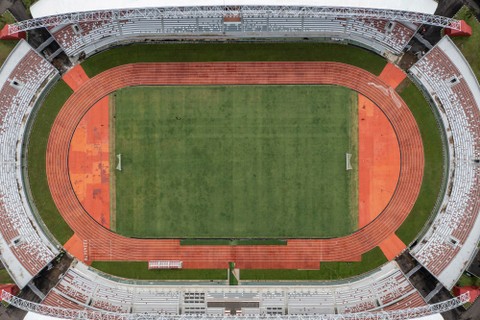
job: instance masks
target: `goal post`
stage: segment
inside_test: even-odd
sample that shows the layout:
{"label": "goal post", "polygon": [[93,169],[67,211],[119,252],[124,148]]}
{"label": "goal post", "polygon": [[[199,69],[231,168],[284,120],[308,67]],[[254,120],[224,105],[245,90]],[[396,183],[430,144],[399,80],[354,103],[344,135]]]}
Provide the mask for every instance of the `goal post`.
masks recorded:
{"label": "goal post", "polygon": [[122,161],[122,156],[121,154],[117,154],[118,163],[116,167],[116,168],[118,171],[122,171],[122,164],[121,159]]}
{"label": "goal post", "polygon": [[351,161],[352,154],[348,153],[344,154],[346,155],[346,168],[347,172],[348,170],[352,170]]}

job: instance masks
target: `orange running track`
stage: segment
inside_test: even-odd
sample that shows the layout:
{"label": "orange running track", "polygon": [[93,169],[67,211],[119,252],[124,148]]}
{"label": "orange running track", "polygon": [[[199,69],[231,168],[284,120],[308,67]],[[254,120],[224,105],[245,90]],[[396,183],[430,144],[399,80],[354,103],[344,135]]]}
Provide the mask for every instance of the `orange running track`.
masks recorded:
{"label": "orange running track", "polygon": [[392,260],[400,254],[406,247],[406,246],[400,238],[394,233],[392,233],[389,237],[379,244],[379,246],[385,256],[389,261]]}
{"label": "orange running track", "polygon": [[81,204],[88,213],[99,223],[106,228],[110,228],[110,203],[109,184],[110,180],[109,157],[109,97],[104,97],[91,108],[88,111],[82,119],[76,129],[70,144],[69,157],[69,169],[72,186]]}
{"label": "orange running track", "polygon": [[71,69],[66,73],[64,74],[62,78],[72,89],[72,90],[77,91],[84,83],[88,82],[89,78],[85,72],[81,65],[77,65]]}
{"label": "orange running track", "polygon": [[[402,82],[406,78],[406,74],[399,68],[393,64],[388,63],[382,71],[378,77],[393,89],[397,88]],[[396,234],[392,234],[379,245],[380,248],[388,260],[392,260],[402,252],[406,247],[406,246],[403,242]],[[394,164],[390,163],[391,164],[384,163],[384,167],[389,167],[392,172],[385,171],[386,175],[392,174],[391,175],[395,174],[392,167],[397,165],[396,161]],[[382,189],[384,190],[383,195],[385,192],[385,190],[390,189],[387,181],[385,180],[384,184]],[[391,134],[384,130],[387,128],[385,126],[383,133],[388,139],[392,139]],[[392,151],[392,143],[388,145],[390,146],[390,151]],[[399,166],[399,157],[398,159],[398,168]],[[391,160],[397,160],[396,158]]]}
{"label": "orange running track", "polygon": [[398,180],[400,172],[400,153],[396,135],[390,122],[380,108],[363,95],[358,95],[358,102],[359,151],[358,153],[359,167],[359,228],[363,227],[372,221],[384,210],[394,193]]}
{"label": "orange running track", "polygon": [[406,78],[406,74],[403,71],[403,70],[391,63],[387,63],[387,64],[378,77],[388,85],[394,89]]}
{"label": "orange running track", "polygon": [[82,261],[84,260],[84,251],[83,253],[84,248],[83,244],[83,240],[75,234],[64,244],[64,249],[72,255],[78,259]]}
{"label": "orange running track", "polygon": [[[398,95],[396,104],[391,97],[391,93],[385,92],[386,84],[369,72],[350,65],[330,62],[239,62],[221,63],[144,63],[123,65],[106,71],[91,79],[70,97],[56,118],[50,134],[47,150],[47,176],[53,199],[64,218],[84,244],[85,260],[136,260],[141,261],[153,259],[172,260],[183,260],[185,268],[225,268],[228,261],[234,261],[239,268],[318,268],[320,261],[349,261],[374,248],[391,235],[407,217],[415,202],[422,182],[424,162],[422,140],[414,118],[408,108]],[[382,213],[368,225],[352,234],[341,238],[308,240],[290,239],[287,246],[180,246],[179,239],[133,239],[118,235],[101,226],[86,213],[78,201],[70,183],[67,161],[70,141],[77,125],[87,110],[104,96],[123,87],[141,85],[208,85],[213,84],[231,85],[242,84],[330,84],[348,87],[367,97],[380,107],[390,121],[397,135],[402,160],[400,177],[393,197]]]}

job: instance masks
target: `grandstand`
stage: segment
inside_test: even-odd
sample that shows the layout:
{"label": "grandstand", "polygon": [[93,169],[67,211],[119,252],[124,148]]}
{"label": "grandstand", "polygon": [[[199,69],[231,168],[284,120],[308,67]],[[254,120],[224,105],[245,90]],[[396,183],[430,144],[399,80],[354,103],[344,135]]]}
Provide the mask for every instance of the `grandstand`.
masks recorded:
{"label": "grandstand", "polygon": [[410,301],[411,307],[418,307],[427,305],[395,263],[391,262],[378,270],[373,274],[357,282],[330,286],[298,286],[288,287],[280,285],[266,287],[251,286],[236,288],[220,288],[216,286],[204,287],[200,286],[179,288],[166,285],[162,286],[134,285],[122,284],[102,277],[82,264],[73,265],[45,298],[43,304],[50,305],[73,306],[77,309],[89,309],[130,313],[155,312],[173,315],[177,314],[204,313],[211,314],[220,311],[219,315],[223,315],[230,302],[238,303],[236,307],[244,313],[267,315],[284,314],[314,315],[339,313],[344,314],[367,311],[388,310],[396,309],[406,301]]}
{"label": "grandstand", "polygon": [[26,124],[26,119],[33,109],[40,96],[50,82],[58,78],[58,71],[28,45],[25,41],[21,41],[11,53],[0,70],[0,82],[1,86],[0,97],[1,104],[0,111],[0,152],[1,156],[0,179],[0,214],[2,219],[0,245],[3,260],[10,274],[20,288],[25,287],[60,251],[44,236],[31,211],[23,185],[22,170],[22,146]]}
{"label": "grandstand", "polygon": [[[311,37],[319,40],[349,43],[364,47],[388,58],[394,62],[399,60],[421,25],[426,24],[455,28],[460,25],[458,21],[434,15],[437,3],[430,0],[410,2],[359,1],[347,0],[339,8],[333,0],[323,0],[321,7],[314,1],[293,0],[281,6],[270,5],[250,6],[239,1],[200,1],[197,5],[187,2],[167,3],[161,8],[149,0],[131,2],[127,1],[105,2],[87,0],[82,2],[42,0],[31,8],[34,19],[20,22],[10,28],[11,32],[46,27],[72,65],[98,52],[118,45],[148,40],[181,39],[239,39]],[[403,319],[448,311],[466,302],[466,296],[434,304],[412,283],[410,272],[404,272],[395,260],[369,273],[345,282],[329,283],[276,283],[271,285],[247,284],[241,286],[177,283],[173,285],[142,281],[134,282],[105,275],[74,258],[44,296],[38,294],[40,302],[30,301],[3,293],[3,300],[18,308],[60,318],[105,319],[160,319],[204,315],[211,317],[238,316],[251,317],[283,316],[292,318],[353,319]],[[469,65],[449,37],[445,37],[408,69],[409,73],[438,113],[446,135],[448,160],[447,188],[433,221],[408,250],[412,257],[447,289],[451,289],[475,255],[480,237],[479,198],[480,150],[480,86]],[[25,41],[20,41],[0,70],[0,218],[0,258],[19,288],[35,287],[33,279],[44,272],[55,258],[61,258],[62,251],[33,211],[25,182],[24,171],[25,148],[29,126],[46,92],[61,78],[58,69]],[[378,100],[386,99],[379,88],[375,92]],[[396,101],[388,101],[388,105],[396,106]]]}
{"label": "grandstand", "polygon": [[367,48],[383,55],[389,53],[400,54],[422,23],[460,28],[460,24],[456,20],[433,15],[437,4],[431,0],[425,0],[408,4],[396,2],[386,5],[380,1],[346,1],[341,6],[335,1],[324,1],[320,4],[313,1],[298,1],[282,4],[263,2],[257,5],[242,1],[209,1],[191,6],[189,2],[181,3],[174,1],[163,3],[159,9],[153,1],[145,0],[136,3],[134,8],[129,1],[97,3],[91,0],[77,4],[64,2],[59,6],[57,2],[44,0],[33,5],[31,9],[34,19],[20,22],[10,27],[10,33],[46,26],[67,55],[71,57],[86,57],[115,45],[152,40],[183,38],[190,39],[202,38],[237,39],[305,37],[314,37],[326,40],[356,44]]}
{"label": "grandstand", "polygon": [[399,55],[406,46],[418,28],[415,24],[407,22],[392,22],[385,20],[342,18],[312,18],[306,17],[288,18],[248,16],[242,15],[241,23],[235,24],[227,23],[221,18],[162,18],[158,20],[144,19],[138,19],[115,22],[111,21],[83,22],[52,27],[50,32],[68,55],[74,57],[81,55],[89,56],[112,45],[137,41],[142,41],[146,38],[151,39],[159,39],[184,35],[190,36],[220,36],[226,38],[276,37],[301,36],[317,37],[335,39],[358,44],[374,49],[381,55],[388,51]]}
{"label": "grandstand", "polygon": [[476,253],[478,240],[480,235],[480,220],[478,216],[480,203],[479,190],[480,168],[478,164],[480,153],[478,142],[480,129],[479,124],[480,88],[477,80],[468,64],[458,49],[448,37],[444,37],[441,41],[410,69],[416,80],[423,86],[442,115],[442,120],[448,134],[450,159],[448,189],[440,210],[433,224],[417,245],[412,250],[412,254],[448,288],[453,287],[470,260]]}

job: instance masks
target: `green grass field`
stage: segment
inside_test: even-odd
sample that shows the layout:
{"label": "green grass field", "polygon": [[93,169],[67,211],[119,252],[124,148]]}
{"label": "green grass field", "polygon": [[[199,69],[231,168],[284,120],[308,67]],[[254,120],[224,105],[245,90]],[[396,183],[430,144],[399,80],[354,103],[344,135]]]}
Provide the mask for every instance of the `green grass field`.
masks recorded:
{"label": "green grass field", "polygon": [[475,276],[468,275],[467,273],[464,273],[457,282],[456,286],[473,286],[480,287],[480,278],[478,278]]}
{"label": "green grass field", "polygon": [[0,269],[0,284],[14,283],[13,279],[10,276],[7,270],[5,269]]}
{"label": "green grass field", "polygon": [[60,81],[56,85],[50,92],[39,110],[32,128],[29,138],[27,161],[28,161],[28,177],[35,206],[38,210],[44,223],[50,231],[60,243],[64,244],[73,235],[73,231],[69,227],[60,214],[51,196],[46,175],[46,152],[49,134],[56,116],[65,102],[73,92],[64,81]]}
{"label": "green grass field", "polygon": [[396,233],[403,242],[408,245],[414,240],[429,218],[434,208],[441,189],[443,174],[443,168],[444,164],[442,150],[442,141],[440,135],[440,131],[433,112],[431,108],[417,87],[412,82],[409,81],[400,88],[400,95],[409,107],[416,120],[420,130],[423,142],[425,162],[424,171],[424,175],[420,192],[414,207],[405,221]]}
{"label": "green grass field", "polygon": [[478,79],[480,79],[480,56],[479,52],[480,36],[480,22],[476,18],[474,14],[468,9],[465,5],[457,14],[454,18],[464,20],[472,27],[472,36],[468,37],[457,37],[451,38],[458,47],[469,63],[475,74]]}
{"label": "green grass field", "polygon": [[163,270],[159,269],[153,270],[148,270],[148,262],[122,262],[118,261],[112,262],[103,262],[97,261],[92,263],[92,267],[109,274],[120,277],[125,278],[141,280],[227,280],[227,268],[223,269],[183,269]]}
{"label": "green grass field", "polygon": [[[347,88],[328,86],[202,86],[196,87],[138,87],[122,89],[115,94],[115,154],[122,154],[122,172],[116,171],[116,232],[132,237],[222,238],[335,237],[351,233],[358,227],[358,173],[356,164],[358,137],[357,110],[357,94]],[[351,153],[354,170],[346,171],[345,153]]]}
{"label": "green grass field", "polygon": [[370,251],[362,255],[362,261],[358,262],[320,262],[320,266],[319,270],[303,270],[281,269],[242,269],[240,273],[241,280],[257,280],[261,281],[280,280],[334,280],[351,277],[370,271],[388,262],[378,246]]}
{"label": "green grass field", "polygon": [[[372,270],[388,262],[378,246],[372,250],[362,255],[362,262],[321,262],[319,270],[270,269],[255,270],[253,269],[240,269],[240,280],[245,281],[256,281],[291,280],[295,281],[318,280],[335,280],[355,276]],[[226,280],[228,268],[211,270],[195,269],[169,270],[148,270],[147,266],[148,262],[122,262],[114,261],[112,262],[94,262],[92,266],[106,273],[125,278],[148,280]]]}
{"label": "green grass field", "polygon": [[[16,40],[4,40],[0,41],[0,66],[4,62],[10,53],[17,44],[19,42]],[[13,16],[7,11],[6,11],[1,15],[0,16],[0,29],[4,27],[6,24],[10,24],[15,22],[15,20]]]}

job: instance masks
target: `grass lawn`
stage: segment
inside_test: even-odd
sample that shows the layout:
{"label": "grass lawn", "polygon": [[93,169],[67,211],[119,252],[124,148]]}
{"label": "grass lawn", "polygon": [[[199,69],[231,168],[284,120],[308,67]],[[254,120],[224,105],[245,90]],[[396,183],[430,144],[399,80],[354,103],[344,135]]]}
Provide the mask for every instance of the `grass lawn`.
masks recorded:
{"label": "grass lawn", "polygon": [[432,110],[419,89],[409,80],[407,85],[403,87],[400,95],[409,107],[417,122],[422,136],[425,159],[424,175],[419,196],[415,204],[413,209],[405,221],[396,233],[403,242],[408,245],[415,239],[431,214],[439,195],[443,177],[443,161],[441,133]]}
{"label": "grass lawn", "polygon": [[0,284],[14,283],[14,282],[10,276],[7,270],[5,269],[0,269]]}
{"label": "grass lawn", "polygon": [[474,276],[470,276],[465,273],[460,277],[456,285],[459,286],[463,287],[464,286],[475,286],[480,287],[480,278],[478,278]]}
{"label": "grass lawn", "polygon": [[379,75],[386,63],[385,59],[362,48],[337,44],[315,43],[173,43],[169,44],[135,44],[117,48],[100,53],[86,60],[82,65],[88,75],[93,76],[110,68],[127,63],[142,62],[169,62],[173,61],[184,62],[213,61],[333,61],[342,62],[358,66],[375,74]]}
{"label": "grass lawn", "polygon": [[238,280],[235,275],[234,272],[235,267],[235,263],[233,262],[229,262],[229,274],[228,278],[229,282],[229,285],[238,285]]}
{"label": "grass lawn", "polygon": [[0,64],[3,64],[6,59],[10,53],[14,48],[17,45],[18,41],[7,40],[4,40],[0,41]]}
{"label": "grass lawn", "polygon": [[455,18],[459,19],[464,20],[472,27],[472,37],[456,37],[452,38],[454,42],[459,48],[469,63],[473,70],[477,78],[480,79],[480,56],[479,52],[480,36],[480,23],[476,19],[474,15],[465,5],[457,14]]}
{"label": "grass lawn", "polygon": [[43,221],[51,232],[60,243],[64,244],[73,234],[73,232],[61,216],[51,196],[46,175],[46,150],[50,131],[57,114],[67,99],[73,92],[64,81],[60,81],[51,91],[37,114],[29,139],[28,152],[28,177],[35,205],[39,211]]}
{"label": "grass lawn", "polygon": [[194,269],[158,270],[148,270],[148,262],[93,262],[92,267],[109,274],[120,277],[125,278],[141,280],[227,280],[227,268],[223,269],[210,269],[206,270],[202,269]]}
{"label": "grass lawn", "polygon": [[243,280],[324,280],[335,280],[342,279],[358,275],[374,269],[382,265],[387,262],[386,258],[378,247],[362,255],[362,262],[320,262],[320,270],[307,270],[271,269],[264,270],[242,269],[240,272],[240,279]]}
{"label": "grass lawn", "polygon": [[[347,88],[328,86],[214,86],[178,87],[138,87],[122,89],[115,94],[115,150],[122,155],[122,172],[116,171],[116,232],[127,236],[147,237],[199,238],[203,237],[238,238],[334,237],[350,234],[358,225],[358,172],[356,167],[358,135],[357,129],[357,94]],[[345,152],[351,153],[354,170],[345,171]]]}
{"label": "grass lawn", "polygon": [[[4,62],[10,53],[17,44],[19,42],[16,40],[1,40],[0,43],[0,66]],[[0,29],[2,29],[6,24],[10,24],[14,22],[15,22],[14,17],[7,11],[0,15]]]}
{"label": "grass lawn", "polygon": [[[320,270],[265,269],[261,270],[245,269],[240,269],[240,280],[263,280],[267,281],[272,280],[337,280],[359,275],[374,269],[388,262],[381,251],[378,247],[362,255],[362,262],[320,262]],[[96,268],[106,273],[125,278],[147,280],[226,280],[228,269],[199,270],[193,269],[167,270],[148,270],[148,262],[93,262],[92,267]]]}

